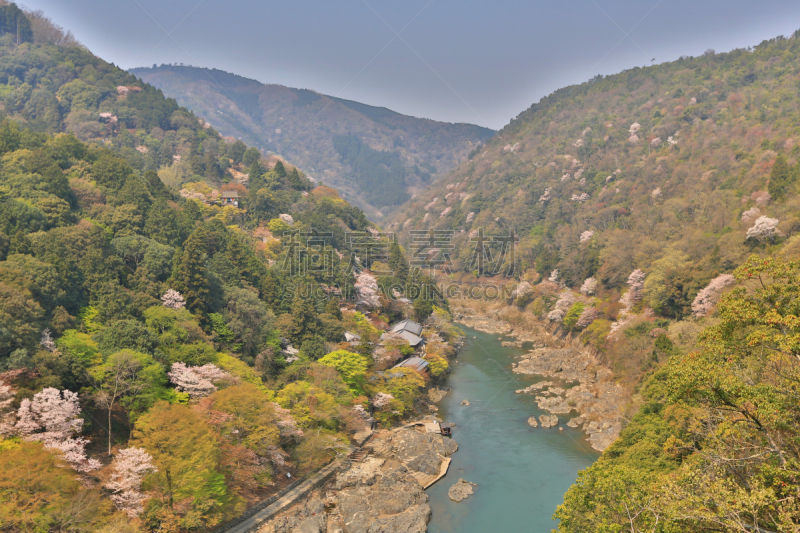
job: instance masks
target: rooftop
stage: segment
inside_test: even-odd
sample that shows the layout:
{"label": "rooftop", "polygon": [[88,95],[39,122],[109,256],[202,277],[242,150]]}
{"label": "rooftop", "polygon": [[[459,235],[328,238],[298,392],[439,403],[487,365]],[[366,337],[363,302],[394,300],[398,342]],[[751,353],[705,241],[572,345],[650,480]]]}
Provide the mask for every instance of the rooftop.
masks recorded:
{"label": "rooftop", "polygon": [[417,336],[421,336],[422,330],[423,329],[421,325],[409,319],[407,319],[398,323],[392,328],[391,332],[395,333],[399,333],[402,331],[406,331],[411,333]]}
{"label": "rooftop", "polygon": [[410,368],[419,372],[423,371],[430,364],[426,360],[419,357],[414,356],[409,358],[394,366],[393,368],[405,367]]}

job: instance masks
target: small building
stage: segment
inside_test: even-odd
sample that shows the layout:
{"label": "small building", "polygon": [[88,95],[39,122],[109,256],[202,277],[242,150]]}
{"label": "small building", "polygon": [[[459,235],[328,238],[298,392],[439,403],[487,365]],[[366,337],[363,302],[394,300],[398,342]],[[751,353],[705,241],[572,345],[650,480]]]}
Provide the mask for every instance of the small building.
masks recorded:
{"label": "small building", "polygon": [[390,333],[396,334],[408,341],[412,348],[417,348],[424,342],[424,338],[422,336],[422,326],[414,321],[407,319],[396,324],[390,331]]}
{"label": "small building", "polygon": [[224,206],[228,205],[232,205],[239,208],[239,196],[237,191],[222,191],[222,205]]}
{"label": "small building", "polygon": [[394,369],[402,367],[410,368],[418,372],[421,372],[425,370],[430,363],[426,360],[417,356],[413,356],[399,363],[392,368]]}
{"label": "small building", "polygon": [[346,331],[344,335],[347,342],[356,343],[361,340],[361,336],[357,334],[349,332]]}
{"label": "small building", "polygon": [[448,437],[452,435],[452,430],[453,424],[451,423],[441,423],[440,426],[441,434],[444,436],[448,436]]}

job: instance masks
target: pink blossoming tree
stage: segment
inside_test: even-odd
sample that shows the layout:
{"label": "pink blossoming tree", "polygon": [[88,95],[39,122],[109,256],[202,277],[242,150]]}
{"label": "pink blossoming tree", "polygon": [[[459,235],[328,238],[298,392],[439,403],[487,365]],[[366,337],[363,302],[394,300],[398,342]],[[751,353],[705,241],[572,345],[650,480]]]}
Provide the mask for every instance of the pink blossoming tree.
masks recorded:
{"label": "pink blossoming tree", "polygon": [[164,307],[177,310],[185,307],[185,301],[181,293],[173,289],[169,289],[161,298]]}
{"label": "pink blossoming tree", "polygon": [[707,286],[698,293],[691,305],[692,313],[697,319],[705,316],[711,311],[718,301],[722,291],[728,286],[734,284],[736,280],[733,275],[727,274],[723,274],[713,279]]}
{"label": "pink blossoming tree", "polygon": [[84,421],[80,417],[80,408],[78,400],[78,394],[67,390],[61,391],[54,388],[46,388],[34,396],[33,400],[23,399],[17,414],[16,432],[25,440],[42,442],[45,447],[61,452],[65,460],[78,472],[88,472],[101,467],[100,462],[94,459],[87,459],[85,449],[88,440],[78,436],[82,430]]}
{"label": "pink blossoming tree", "polygon": [[216,366],[210,363],[202,366],[190,367],[183,363],[179,362],[173,364],[168,375],[171,382],[175,385],[178,390],[188,393],[192,399],[202,398],[209,395],[217,390],[215,383],[224,382],[232,382],[233,378],[230,374],[220,369]]}
{"label": "pink blossoming tree", "polygon": [[144,449],[133,447],[119,451],[112,464],[112,473],[109,481],[104,487],[114,492],[110,497],[119,509],[133,519],[143,511],[143,503],[145,496],[141,491],[141,482],[147,474],[157,471],[152,458]]}

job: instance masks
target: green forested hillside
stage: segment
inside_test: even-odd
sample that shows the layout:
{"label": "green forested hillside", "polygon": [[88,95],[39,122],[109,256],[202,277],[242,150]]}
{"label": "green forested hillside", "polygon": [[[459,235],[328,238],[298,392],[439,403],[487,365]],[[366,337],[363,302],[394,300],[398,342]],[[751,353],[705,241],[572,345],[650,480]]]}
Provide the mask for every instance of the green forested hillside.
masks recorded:
{"label": "green forested hillside", "polygon": [[[797,266],[782,267],[781,276],[748,257],[791,259],[800,255],[800,100],[800,33],[727,53],[713,53],[646,68],[638,68],[556,91],[521,114],[454,172],[398,210],[389,227],[405,236],[411,228],[453,231],[452,280],[464,282],[516,280],[519,285],[510,302],[520,321],[538,318],[555,324],[595,349],[632,397],[626,413],[633,419],[618,442],[578,481],[557,514],[563,531],[796,531],[798,521],[796,404],[796,311],[793,293]],[[766,288],[734,295],[717,309],[720,299],[740,280],[751,291],[757,270]],[[486,239],[506,235],[516,239],[515,254],[501,254],[501,242]],[[506,264],[475,261],[478,243]]]}
{"label": "green forested hillside", "polygon": [[[229,143],[161,92],[76,46],[58,46],[36,37],[47,25],[39,17],[32,42],[17,43],[10,34],[0,38],[0,79],[6,111],[0,117],[0,531],[204,531],[238,515],[298,477],[349,451],[350,435],[377,421],[390,426],[414,411],[427,383],[445,373],[450,352],[443,340],[430,343],[428,373],[405,369],[386,375],[381,371],[412,351],[402,338],[377,343],[388,322],[413,313],[421,320],[434,313],[447,316],[440,298],[422,295],[410,306],[377,297],[374,277],[364,267],[380,268],[379,255],[363,249],[389,249],[360,210],[341,199],[333,188],[313,186],[303,175],[239,142]],[[387,262],[407,273],[407,265],[395,244]],[[403,280],[419,291],[426,277],[405,273]],[[221,204],[219,190],[236,193],[236,204]],[[361,343],[345,343],[345,330],[361,335]]]}
{"label": "green forested hillside", "polygon": [[[277,85],[269,85],[214,69],[161,65],[161,67],[133,69],[132,73],[157,87],[206,119],[224,134],[241,139],[251,145],[285,156],[317,180],[340,190],[347,200],[364,208],[373,219],[378,219],[409,199],[412,193],[426,186],[433,175],[438,177],[451,170],[482,142],[495,133],[489,129],[467,124],[451,124],[405,116],[390,110],[323,95],[306,89],[293,89]],[[341,150],[337,138],[354,136],[374,154],[355,163]],[[392,182],[380,182],[381,193],[376,195],[375,178],[366,181],[364,176],[383,173]],[[386,173],[385,167],[401,166],[402,171]]]}

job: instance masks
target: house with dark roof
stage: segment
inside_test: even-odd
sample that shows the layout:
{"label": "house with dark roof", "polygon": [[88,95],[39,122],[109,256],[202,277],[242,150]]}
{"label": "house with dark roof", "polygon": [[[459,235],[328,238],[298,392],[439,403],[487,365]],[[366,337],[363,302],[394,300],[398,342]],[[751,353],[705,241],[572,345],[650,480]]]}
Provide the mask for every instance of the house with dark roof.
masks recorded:
{"label": "house with dark roof", "polygon": [[394,369],[402,367],[410,368],[418,372],[421,372],[425,370],[429,364],[428,361],[420,357],[414,356],[399,363],[392,368]]}
{"label": "house with dark roof", "polygon": [[424,341],[422,334],[422,325],[413,321],[413,320],[408,319],[398,323],[394,326],[392,328],[389,333],[398,335],[409,342],[409,343],[412,348],[416,348],[422,345]]}

